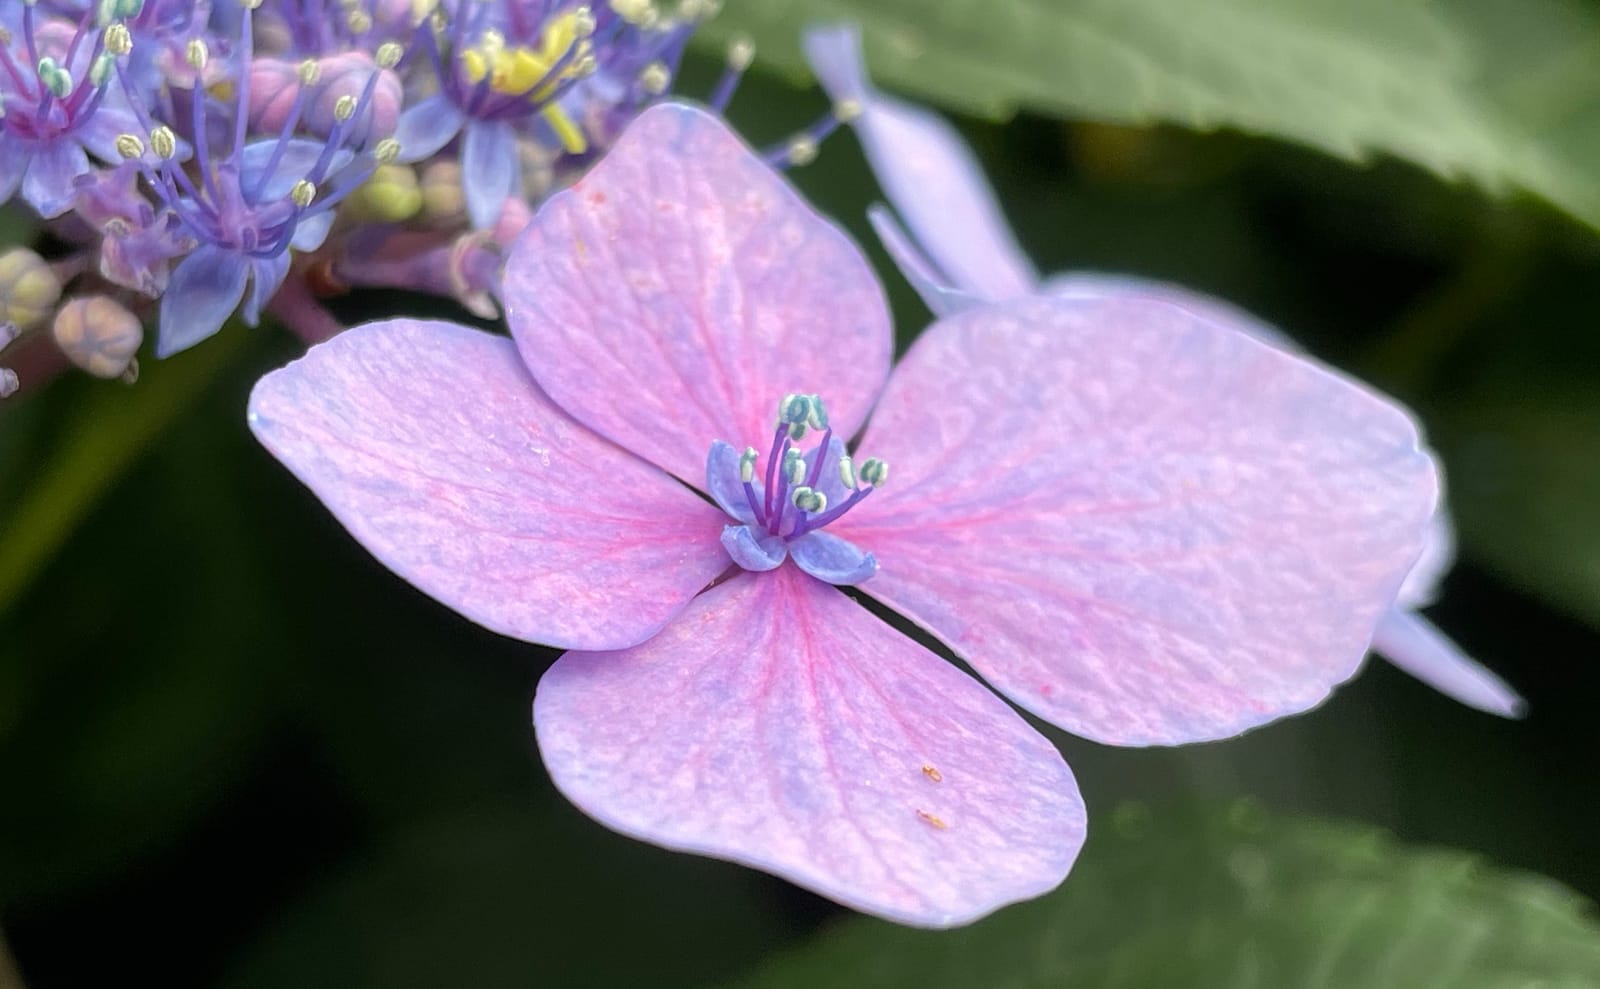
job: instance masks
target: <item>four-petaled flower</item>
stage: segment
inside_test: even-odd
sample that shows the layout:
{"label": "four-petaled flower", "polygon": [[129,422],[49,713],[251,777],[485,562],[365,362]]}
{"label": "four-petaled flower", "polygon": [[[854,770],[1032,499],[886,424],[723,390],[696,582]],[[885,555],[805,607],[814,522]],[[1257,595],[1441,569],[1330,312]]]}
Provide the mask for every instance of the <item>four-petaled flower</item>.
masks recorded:
{"label": "four-petaled flower", "polygon": [[[1062,756],[999,697],[832,586],[848,583],[938,638],[1005,696],[1065,729],[1109,743],[1162,744],[1221,738],[1314,705],[1358,667],[1374,628],[1418,553],[1435,498],[1434,472],[1405,413],[1331,372],[1163,302],[1035,298],[963,312],[930,328],[889,375],[893,337],[880,287],[860,252],[710,113],[669,102],[645,111],[585,179],[547,201],[508,259],[502,292],[513,340],[445,323],[401,319],[352,329],[260,381],[249,405],[253,430],[386,566],[476,622],[507,635],[568,650],[542,678],[533,709],[538,743],[553,780],[572,801],[609,826],[642,839],[763,868],[860,909],[918,925],[953,926],[1057,885],[1085,839],[1085,808]],[[860,463],[840,461],[862,427]],[[744,444],[774,439],[767,461]]]}
{"label": "four-petaled flower", "polygon": [[[868,216],[894,261],[934,313],[945,315],[988,303],[1036,295],[1115,299],[1141,298],[1165,301],[1284,350],[1297,351],[1297,345],[1279,330],[1221,300],[1173,285],[1127,276],[1072,271],[1042,279],[1020,249],[974,156],[951,126],[931,112],[876,91],[867,79],[856,28],[842,25],[811,29],[805,39],[806,52],[821,82],[835,99],[853,101],[863,109],[853,120],[870,163],[888,197],[914,234],[908,235],[886,208],[874,206]],[[1442,502],[1430,523],[1423,552],[1374,632],[1372,648],[1399,668],[1463,704],[1505,717],[1521,717],[1524,700],[1498,676],[1466,655],[1448,636],[1417,612],[1437,599],[1439,583],[1453,562],[1455,532]]]}

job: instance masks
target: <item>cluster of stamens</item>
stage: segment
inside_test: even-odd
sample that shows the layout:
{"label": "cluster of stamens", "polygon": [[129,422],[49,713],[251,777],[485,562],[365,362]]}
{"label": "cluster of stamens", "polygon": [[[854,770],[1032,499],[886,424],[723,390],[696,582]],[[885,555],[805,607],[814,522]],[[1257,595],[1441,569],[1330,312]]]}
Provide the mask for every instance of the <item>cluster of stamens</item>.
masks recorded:
{"label": "cluster of stamens", "polygon": [[[760,455],[754,447],[747,447],[739,461],[740,479],[755,522],[772,535],[789,541],[823,527],[842,516],[887,481],[888,464],[876,458],[868,458],[857,467],[847,453],[839,454],[833,468],[846,495],[840,503],[831,505],[821,483],[832,452],[833,433],[822,401],[818,395],[790,394],[781,401],[772,447],[767,460],[762,494],[758,494],[754,483]],[[796,445],[810,429],[823,433],[810,461]]]}

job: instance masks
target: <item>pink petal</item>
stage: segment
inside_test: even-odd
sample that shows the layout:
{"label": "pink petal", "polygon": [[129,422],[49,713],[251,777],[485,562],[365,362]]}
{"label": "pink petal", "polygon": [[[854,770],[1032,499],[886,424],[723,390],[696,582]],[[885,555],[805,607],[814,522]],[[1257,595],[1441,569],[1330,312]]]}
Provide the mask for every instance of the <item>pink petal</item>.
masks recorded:
{"label": "pink petal", "polygon": [[707,450],[719,438],[738,448],[770,444],[778,402],[790,392],[823,394],[836,431],[847,436],[861,425],[887,374],[893,336],[881,288],[859,250],[841,231],[817,214],[712,113],[670,102],[644,110],[600,163],[576,186],[547,200],[509,258],[504,287],[509,326],[541,387],[576,419],[697,487],[704,483]]}
{"label": "pink petal", "polygon": [[854,124],[872,168],[889,199],[921,244],[956,288],[996,301],[1033,293],[1038,276],[1018,246],[976,158],[956,131],[939,116],[876,91],[866,77],[857,28],[840,25],[811,29],[802,40],[805,52],[822,85],[834,100],[855,99],[863,107]]}
{"label": "pink petal", "polygon": [[487,628],[520,639],[571,648],[617,648],[637,643],[657,631],[729,563],[717,539],[726,518],[675,481],[569,419],[537,391],[510,340],[448,323],[397,320],[360,326],[311,349],[305,357],[261,379],[251,396],[249,418],[256,436],[305,483],[376,558],[421,590]]}
{"label": "pink petal", "polygon": [[1358,668],[1375,627],[1420,549],[1437,488],[1430,460],[1418,451],[1415,428],[1403,411],[1325,370],[1163,302],[1041,298],[963,313],[930,328],[897,370],[859,448],[892,464],[891,485],[829,528],[877,556],[881,570],[863,589],[936,633],[1016,703],[1077,734],[1116,744],[1175,743],[1220,738],[1314,706]]}
{"label": "pink petal", "polygon": [[1373,639],[1372,648],[1400,669],[1458,702],[1482,711],[1510,718],[1521,718],[1526,710],[1526,703],[1519,694],[1494,673],[1469,657],[1450,639],[1422,616],[1396,607],[1384,616]]}
{"label": "pink petal", "polygon": [[743,574],[705,593],[655,639],[622,653],[567,653],[541,680],[534,708],[538,742],[554,782],[578,806],[615,830],[668,847],[724,858],[769,871],[863,911],[922,926],[953,926],[1055,887],[1068,872],[1085,837],[1085,812],[1073,777],[1057,751],[991,692],[827,586],[788,566],[767,574]]}

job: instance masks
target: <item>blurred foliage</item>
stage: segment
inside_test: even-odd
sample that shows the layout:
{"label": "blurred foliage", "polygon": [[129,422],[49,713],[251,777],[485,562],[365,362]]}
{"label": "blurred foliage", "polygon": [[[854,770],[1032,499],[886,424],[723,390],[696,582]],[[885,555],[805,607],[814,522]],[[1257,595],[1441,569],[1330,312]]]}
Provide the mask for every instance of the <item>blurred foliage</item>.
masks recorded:
{"label": "blurred foliage", "polygon": [[1056,892],[951,933],[912,930],[865,918],[839,923],[810,945],[788,952],[735,983],[741,989],[796,989],[825,985],[891,987],[1029,989],[1063,986],[1168,989],[1172,986],[1317,986],[1323,989],[1589,987],[1600,983],[1600,922],[1589,903],[1544,878],[1486,869],[1474,858],[1455,851],[1405,849],[1371,828],[1271,816],[1254,803],[1243,801],[1222,812],[1126,803],[1091,838],[1070,879]]}
{"label": "blurred foliage", "polygon": [[853,20],[863,25],[870,69],[881,81],[945,106],[998,117],[1019,109],[1125,124],[1172,123],[1204,130],[1223,126],[1298,142],[1355,161],[1376,153],[1396,155],[1450,177],[1467,177],[1495,190],[1518,186],[1535,192],[1600,228],[1600,73],[1593,70],[1600,43],[1600,11],[1580,0],[1461,0],[1428,4],[1373,0],[1175,0],[862,0],[738,0],[714,21],[701,43],[721,42],[742,31],[756,41],[765,65],[803,72],[797,41],[804,27],[823,20]]}
{"label": "blurred foliage", "polygon": [[[968,984],[1005,985],[1043,971],[1100,972],[1126,937],[1130,979],[1160,945],[1189,944],[1200,966],[1237,963],[1242,943],[1259,944],[1261,965],[1286,965],[1307,944],[1331,945],[1327,985],[1344,985],[1381,956],[1397,986],[1415,957],[1503,949],[1504,961],[1589,963],[1572,901],[1537,879],[1471,870],[1463,854],[1410,850],[1352,827],[1305,823],[1303,815],[1367,819],[1417,843],[1454,845],[1600,893],[1589,810],[1600,619],[1600,408],[1600,241],[1548,209],[1494,202],[1390,159],[1364,169],[1262,138],[1055,121],[1026,113],[1008,126],[958,119],[994,176],[1002,202],[1043,270],[1098,269],[1166,278],[1221,295],[1281,325],[1317,353],[1411,402],[1445,456],[1467,556],[1430,616],[1530,697],[1530,720],[1505,723],[1462,709],[1378,662],[1318,711],[1229,742],[1171,750],[1112,750],[1055,733],[1091,804],[1092,838],[1081,867],[1056,898],[1006,911],[968,931],[928,936],[850,919],[819,927],[838,911],[770,876],[633,843],[585,819],[555,793],[539,764],[527,722],[535,683],[554,655],[476,629],[382,569],[247,434],[242,409],[253,378],[293,357],[294,341],[271,333],[229,332],[176,361],[149,364],[135,388],[75,379],[0,407],[0,575],[16,570],[0,618],[0,920],[30,988],[113,984],[140,970],[179,986],[694,985],[731,980],[780,948],[815,984],[864,983],[880,957],[928,978],[988,963]],[[1535,110],[1568,71],[1576,94],[1589,76],[1552,57],[1583,33],[1566,25],[1475,2],[1394,7],[1403,24],[1471,23],[1521,75]],[[878,193],[850,137],[841,134],[794,181],[858,238],[886,278],[903,346],[929,319],[872,239],[862,214]],[[996,78],[1062,71],[1115,50],[1074,41],[1056,66],[988,56],[948,65],[948,90],[1103,117],[1079,95],[1009,97]],[[755,73],[735,100],[731,118],[759,144],[780,141],[824,110],[820,95]],[[1110,812],[1123,801],[1224,803],[1251,794],[1295,817],[1207,816],[1186,833],[1179,820]],[[1158,5],[1139,4],[1049,7],[1133,25]],[[344,302],[348,321],[409,308],[413,300],[362,296]],[[1166,890],[1169,921],[1142,934],[1128,918]],[[687,65],[684,92],[707,92],[721,66],[704,56]],[[1479,939],[1444,940],[1472,922],[1450,907],[1495,922]],[[1417,68],[1379,51],[1361,65],[1399,75]],[[896,0],[861,6],[865,22],[909,9]],[[722,18],[764,17],[764,0],[740,0]],[[1379,924],[1399,901],[1419,906],[1406,926]],[[1202,901],[1216,919],[1186,926],[1179,912]],[[1545,955],[1521,954],[1532,931],[1550,939]],[[1349,936],[1325,920],[1351,903]],[[968,50],[994,33],[975,24]],[[1457,100],[1490,99],[1470,85]]]}

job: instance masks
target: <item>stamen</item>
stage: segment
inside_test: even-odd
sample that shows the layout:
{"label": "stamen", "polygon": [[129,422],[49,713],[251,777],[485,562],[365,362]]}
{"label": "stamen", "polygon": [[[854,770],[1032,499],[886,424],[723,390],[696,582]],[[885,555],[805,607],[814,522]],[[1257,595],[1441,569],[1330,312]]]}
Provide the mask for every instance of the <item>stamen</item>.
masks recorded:
{"label": "stamen", "polygon": [[709,100],[710,106],[720,114],[726,110],[745,72],[753,62],[755,51],[754,43],[746,36],[741,35],[736,37],[730,42],[727,54],[727,65]]}

